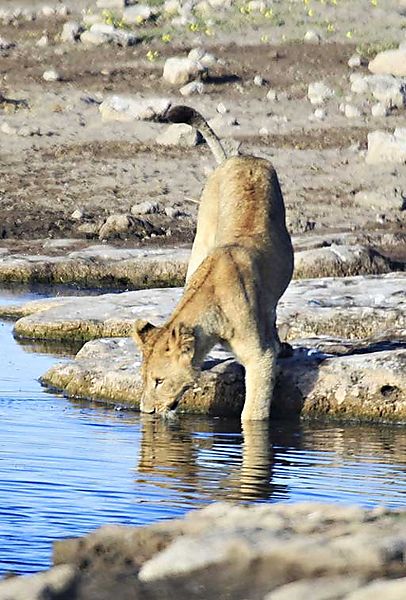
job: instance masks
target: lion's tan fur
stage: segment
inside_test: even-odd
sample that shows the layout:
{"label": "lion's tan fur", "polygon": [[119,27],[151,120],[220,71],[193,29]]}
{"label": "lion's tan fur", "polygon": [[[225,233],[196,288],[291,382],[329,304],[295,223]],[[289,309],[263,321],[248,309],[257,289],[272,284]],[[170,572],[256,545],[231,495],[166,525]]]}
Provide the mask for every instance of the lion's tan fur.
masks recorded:
{"label": "lion's tan fur", "polygon": [[158,329],[145,322],[136,323],[134,336],[143,353],[143,368],[144,395],[142,409],[148,412],[166,410],[177,404],[185,389],[192,384],[207,353],[217,342],[225,342],[246,369],[246,398],[241,419],[268,419],[274,381],[275,365],[279,344],[275,323],[276,304],[290,282],[293,269],[293,255],[291,241],[286,228],[284,204],[276,172],[268,160],[252,157],[232,157],[223,162],[209,177],[202,195],[199,211],[196,237],[193,246],[184,294],[167,323]]}

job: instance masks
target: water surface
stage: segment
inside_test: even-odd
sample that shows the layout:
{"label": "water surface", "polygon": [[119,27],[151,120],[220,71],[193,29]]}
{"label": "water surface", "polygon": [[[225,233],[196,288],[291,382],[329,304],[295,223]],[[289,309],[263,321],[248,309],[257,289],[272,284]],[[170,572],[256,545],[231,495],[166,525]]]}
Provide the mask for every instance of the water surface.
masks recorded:
{"label": "water surface", "polygon": [[[367,507],[379,505],[398,507],[405,506],[406,488],[406,438],[404,428],[394,426],[350,425],[317,422],[297,424],[277,422],[247,426],[243,436],[238,421],[187,417],[168,423],[153,417],[110,409],[81,401],[74,401],[43,391],[36,378],[62,356],[64,350],[46,347],[19,344],[12,338],[12,322],[0,322],[0,571],[30,572],[49,567],[53,540],[61,538],[82,535],[107,522],[138,525],[181,515],[190,509],[203,506],[215,500],[229,500],[249,502],[288,502],[308,500],[358,504]],[[9,295],[0,297],[0,302],[17,300]]]}

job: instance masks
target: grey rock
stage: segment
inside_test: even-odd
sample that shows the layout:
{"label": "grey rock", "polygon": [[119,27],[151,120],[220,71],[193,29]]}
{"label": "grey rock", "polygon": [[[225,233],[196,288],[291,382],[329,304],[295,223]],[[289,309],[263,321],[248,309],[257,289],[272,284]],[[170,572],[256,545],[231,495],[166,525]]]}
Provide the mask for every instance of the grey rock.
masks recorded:
{"label": "grey rock", "polygon": [[365,94],[369,92],[368,78],[360,74],[357,73],[352,75],[350,78],[351,84],[351,92],[358,94]]}
{"label": "grey rock", "polygon": [[324,577],[301,580],[290,583],[277,588],[265,596],[264,600],[310,600],[341,600],[347,594],[362,586],[362,578],[342,576],[338,575],[334,577]]}
{"label": "grey rock", "polygon": [[368,77],[368,84],[374,98],[389,108],[403,108],[406,104],[406,79],[402,79],[390,76],[391,75],[376,75]]}
{"label": "grey rock", "polygon": [[130,214],[113,214],[108,217],[102,226],[99,231],[99,239],[102,240],[131,235],[135,235],[138,237],[144,237],[152,233],[154,229],[152,225],[147,221],[139,219]]}
{"label": "grey rock", "polygon": [[392,189],[370,190],[363,190],[356,193],[354,197],[354,202],[358,205],[378,210],[402,210],[405,202],[405,194],[396,188],[390,188]]}
{"label": "grey rock", "polygon": [[334,91],[321,81],[317,81],[319,82],[314,82],[309,84],[308,89],[308,98],[312,104],[323,104],[327,100],[331,98],[335,95]]}
{"label": "grey rock", "polygon": [[371,106],[371,112],[372,116],[377,118],[381,117],[385,117],[389,114],[389,110],[387,106],[383,103],[379,102]]}
{"label": "grey rock", "polygon": [[351,68],[357,68],[361,66],[362,64],[362,57],[358,54],[353,54],[348,61],[348,66]]}
{"label": "grey rock", "polygon": [[107,9],[123,9],[126,3],[125,0],[97,0],[96,4],[98,8]]}
{"label": "grey rock", "polygon": [[81,42],[85,44],[92,45],[113,44],[125,47],[134,45],[138,42],[138,38],[134,33],[115,28],[114,26],[96,22],[90,28],[90,29],[83,32],[80,37]]}
{"label": "grey rock", "polygon": [[177,124],[172,124],[162,133],[157,136],[156,141],[158,144],[168,146],[177,145],[175,146],[192,147],[198,145],[202,138],[198,131],[189,125],[182,123]]}
{"label": "grey rock", "polygon": [[143,202],[132,206],[131,209],[131,214],[135,215],[150,214],[156,213],[160,212],[161,208],[159,202],[147,200]]}
{"label": "grey rock", "polygon": [[123,22],[130,24],[138,24],[148,20],[152,17],[153,11],[149,5],[143,4],[137,4],[135,5],[126,7],[123,12]]}
{"label": "grey rock", "polygon": [[193,81],[181,87],[179,91],[182,96],[188,97],[190,96],[204,93],[204,86],[203,82],[197,81]]}
{"label": "grey rock", "polygon": [[151,121],[158,120],[163,116],[172,103],[166,98],[140,98],[114,95],[106,98],[99,106],[99,110],[104,121],[123,121],[144,120]]}
{"label": "grey rock", "polygon": [[189,59],[200,64],[204,67],[210,67],[216,64],[217,60],[215,56],[207,51],[201,47],[197,47],[192,49],[191,49],[188,55],[188,59]]}
{"label": "grey rock", "polygon": [[16,46],[16,44],[7,40],[2,37],[0,37],[0,50],[8,50]]}
{"label": "grey rock", "polygon": [[61,75],[54,69],[49,69],[44,72],[42,76],[43,79],[48,82],[52,82],[61,80]]}
{"label": "grey rock", "polygon": [[183,57],[173,57],[167,59],[164,64],[163,77],[164,80],[172,85],[184,85],[191,81],[200,77],[205,70],[205,67],[199,62]]}
{"label": "grey rock", "polygon": [[345,116],[348,118],[357,118],[361,116],[361,110],[356,106],[349,104],[345,104],[344,111]]}
{"label": "grey rock", "polygon": [[69,43],[74,43],[79,40],[80,34],[82,29],[80,24],[75,21],[69,21],[64,23],[61,34],[60,38],[62,42]]}
{"label": "grey rock", "polygon": [[368,584],[354,591],[346,596],[344,600],[370,600],[373,598],[383,598],[386,600],[404,600],[406,593],[406,577],[393,580],[378,580]]}

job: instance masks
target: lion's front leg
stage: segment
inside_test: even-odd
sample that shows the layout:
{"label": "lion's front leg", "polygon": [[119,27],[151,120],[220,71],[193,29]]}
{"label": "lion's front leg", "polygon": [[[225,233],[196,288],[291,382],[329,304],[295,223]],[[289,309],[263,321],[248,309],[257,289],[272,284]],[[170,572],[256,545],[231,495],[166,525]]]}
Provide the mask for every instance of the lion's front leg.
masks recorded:
{"label": "lion's front leg", "polygon": [[245,374],[246,396],[243,410],[241,416],[241,421],[256,420],[264,420],[269,418],[271,404],[275,380],[276,362],[276,358],[277,354],[276,349],[270,348],[257,355],[254,354],[244,365],[246,373]]}

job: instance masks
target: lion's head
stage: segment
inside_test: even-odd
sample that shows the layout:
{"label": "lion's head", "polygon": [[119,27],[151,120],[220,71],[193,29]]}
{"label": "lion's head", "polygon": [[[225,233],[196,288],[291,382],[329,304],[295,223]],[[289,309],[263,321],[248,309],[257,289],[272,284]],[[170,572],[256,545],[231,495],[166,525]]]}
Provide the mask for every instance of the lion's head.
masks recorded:
{"label": "lion's head", "polygon": [[195,337],[193,329],[181,323],[180,324],[157,327],[144,320],[139,320],[134,324],[133,337],[143,356],[142,369],[143,394],[141,401],[141,411],[149,413],[155,412],[165,414],[176,409],[185,391],[192,386],[198,373],[193,364],[193,360],[195,349]]}

